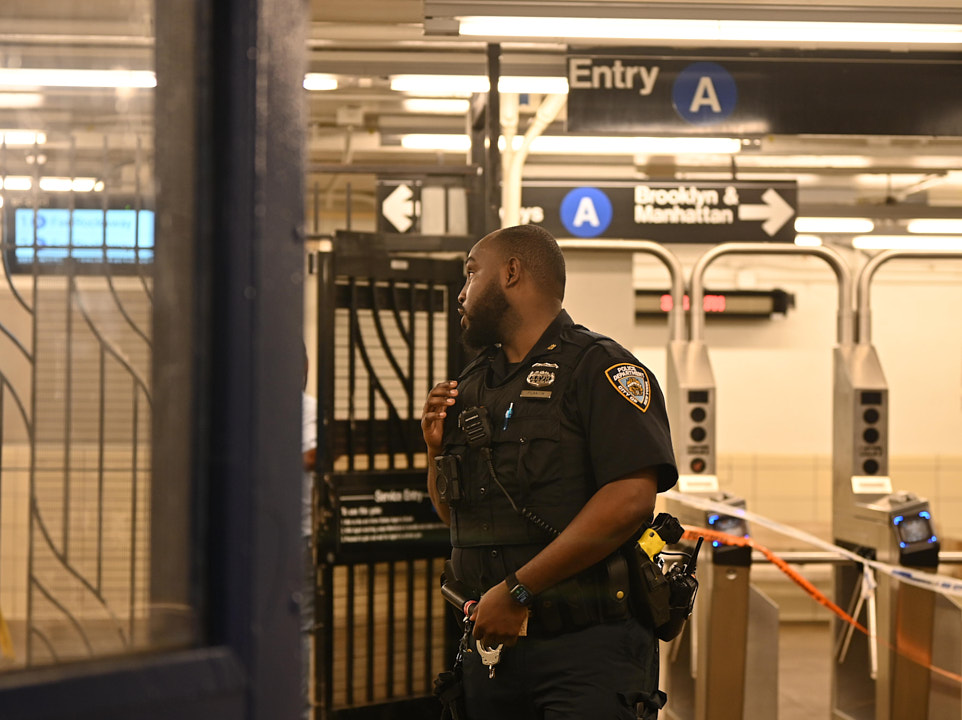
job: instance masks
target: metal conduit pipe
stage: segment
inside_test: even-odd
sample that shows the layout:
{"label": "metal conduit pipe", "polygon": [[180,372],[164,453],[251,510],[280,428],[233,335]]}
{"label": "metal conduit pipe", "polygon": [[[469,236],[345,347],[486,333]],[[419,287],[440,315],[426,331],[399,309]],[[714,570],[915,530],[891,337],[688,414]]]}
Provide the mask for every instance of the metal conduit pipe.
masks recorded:
{"label": "metal conduit pipe", "polygon": [[692,269],[691,280],[691,318],[690,341],[695,342],[702,342],[704,338],[705,314],[703,305],[704,295],[703,277],[708,266],[718,258],[727,254],[783,254],[810,255],[823,258],[835,272],[838,282],[837,339],[840,346],[852,345],[854,341],[854,321],[852,307],[852,283],[850,270],[841,255],[827,247],[805,247],[793,245],[742,243],[726,243],[713,248],[700,257]]}
{"label": "metal conduit pipe", "polygon": [[871,344],[871,308],[870,287],[873,277],[880,266],[893,259],[962,259],[962,251],[940,250],[887,250],[871,258],[861,271],[858,278],[856,308],[858,331],[857,340],[858,344]]}
{"label": "metal conduit pipe", "polygon": [[669,341],[683,340],[685,333],[684,313],[683,309],[684,289],[683,267],[675,255],[658,243],[641,240],[590,240],[562,239],[557,242],[562,249],[572,249],[631,252],[638,252],[655,256],[661,260],[668,270],[670,276],[672,304],[669,314]]}
{"label": "metal conduit pipe", "polygon": [[[511,201],[512,194],[510,177],[511,173],[511,167],[514,155],[514,139],[518,133],[519,121],[520,94],[515,93],[501,93],[500,116],[501,130],[504,141],[504,148],[501,153],[502,165],[502,195],[501,199],[502,215],[502,227],[507,227],[519,224],[520,207],[520,200],[516,208]],[[508,222],[509,216],[514,222]]]}
{"label": "metal conduit pipe", "polygon": [[533,140],[540,136],[556,117],[567,101],[567,94],[550,94],[545,96],[523,138],[521,146],[511,154],[511,163],[503,179],[502,204],[502,228],[520,224],[521,191],[523,167]]}

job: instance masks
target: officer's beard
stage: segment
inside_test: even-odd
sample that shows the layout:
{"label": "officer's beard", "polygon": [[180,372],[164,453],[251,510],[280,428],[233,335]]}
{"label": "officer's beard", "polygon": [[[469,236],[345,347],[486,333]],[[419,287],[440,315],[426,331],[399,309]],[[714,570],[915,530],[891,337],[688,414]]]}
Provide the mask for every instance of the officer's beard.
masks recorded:
{"label": "officer's beard", "polygon": [[466,348],[471,351],[478,351],[492,345],[502,342],[503,326],[510,310],[510,306],[503,290],[497,283],[492,282],[476,300],[472,311],[466,314],[468,321],[467,327],[463,330],[461,339]]}

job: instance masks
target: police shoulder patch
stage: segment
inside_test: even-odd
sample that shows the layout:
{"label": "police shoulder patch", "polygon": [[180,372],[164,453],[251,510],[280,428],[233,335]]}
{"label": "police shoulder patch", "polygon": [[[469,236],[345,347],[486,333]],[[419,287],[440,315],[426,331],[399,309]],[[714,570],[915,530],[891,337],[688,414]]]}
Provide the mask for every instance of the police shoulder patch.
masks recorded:
{"label": "police shoulder patch", "polygon": [[628,401],[644,413],[648,408],[651,395],[651,387],[647,372],[643,367],[628,363],[620,363],[607,368],[605,374],[612,386]]}

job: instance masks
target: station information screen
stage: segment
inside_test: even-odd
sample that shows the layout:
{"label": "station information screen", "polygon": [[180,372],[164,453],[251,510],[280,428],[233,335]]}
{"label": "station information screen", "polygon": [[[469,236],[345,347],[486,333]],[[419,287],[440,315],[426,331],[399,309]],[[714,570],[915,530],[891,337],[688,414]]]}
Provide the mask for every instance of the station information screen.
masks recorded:
{"label": "station information screen", "polygon": [[7,261],[14,272],[30,272],[36,263],[42,271],[56,270],[70,260],[84,266],[109,265],[131,266],[152,263],[154,255],[154,211],[149,209],[115,208],[104,209],[84,208],[33,208],[20,207],[12,209],[12,223],[9,217],[5,223]]}

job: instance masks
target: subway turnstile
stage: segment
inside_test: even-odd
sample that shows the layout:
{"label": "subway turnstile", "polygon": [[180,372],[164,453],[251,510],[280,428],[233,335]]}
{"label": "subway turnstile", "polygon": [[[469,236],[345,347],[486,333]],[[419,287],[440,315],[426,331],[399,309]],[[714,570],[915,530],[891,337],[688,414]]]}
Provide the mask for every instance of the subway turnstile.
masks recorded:
{"label": "subway turnstile", "polygon": [[[929,672],[928,663],[958,674],[962,668],[962,616],[956,601],[878,573],[874,594],[866,585],[861,567],[841,565],[835,569],[835,601],[876,634],[875,641],[839,620],[835,622],[835,651],[832,678],[832,718],[838,720],[959,719],[962,715],[962,694],[957,684]],[[836,349],[834,361],[833,500],[833,532],[836,542],[868,558],[895,565],[934,571],[937,567],[940,546],[927,500],[908,492],[893,492],[888,458],[888,387],[875,349],[871,342],[870,283],[878,267],[894,258],[962,258],[962,253],[887,251],[876,256],[861,270],[857,296],[858,336],[856,345]]]}
{"label": "subway turnstile", "polygon": [[[740,720],[777,717],[778,613],[776,605],[750,583],[751,554],[748,548],[713,548],[699,564],[700,589],[692,622],[662,655],[663,679],[669,696],[668,717],[680,720]],[[701,257],[692,269],[690,341],[672,343],[669,349],[668,400],[681,492],[742,508],[745,501],[718,490],[715,406],[716,388],[704,338],[703,276],[709,264],[725,254],[787,254],[820,256],[833,268],[839,282],[838,341],[843,348],[852,344],[851,277],[843,259],[830,249],[767,244],[732,243],[716,246]],[[716,528],[730,534],[749,535],[743,520],[733,516],[692,511],[682,503],[670,502],[669,511],[691,524]]]}
{"label": "subway turnstile", "polygon": [[[698,565],[699,591],[692,617],[682,633],[662,650],[662,685],[670,697],[664,713],[673,720],[745,720],[758,717],[777,718],[777,665],[778,607],[750,583],[751,551],[749,547],[732,547],[713,543],[702,550]],[[716,472],[715,431],[715,386],[706,348],[702,343],[672,342],[669,347],[668,382],[669,413],[680,476],[679,491],[744,509],[744,499],[719,491]],[[678,517],[682,525],[712,528],[730,534],[748,537],[747,523],[738,517],[696,510],[680,502],[668,501],[668,511]]]}

